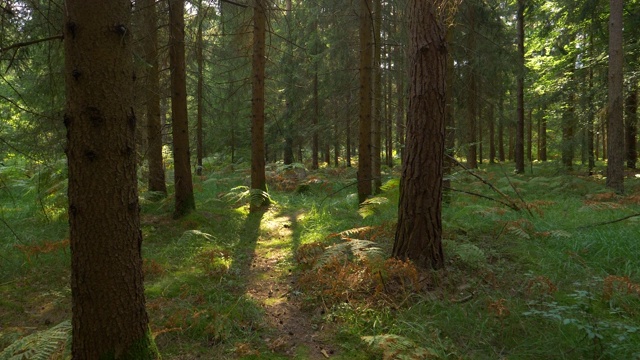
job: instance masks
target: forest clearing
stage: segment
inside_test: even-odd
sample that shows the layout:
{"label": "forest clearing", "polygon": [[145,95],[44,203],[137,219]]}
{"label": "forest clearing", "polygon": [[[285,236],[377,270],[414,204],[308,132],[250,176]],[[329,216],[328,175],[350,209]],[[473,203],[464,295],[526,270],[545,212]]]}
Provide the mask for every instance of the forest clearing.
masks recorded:
{"label": "forest clearing", "polygon": [[0,360],[321,359],[640,359],[640,174],[638,170],[639,0],[512,0],[495,2],[480,0],[0,0]]}
{"label": "forest clearing", "polygon": [[[564,174],[557,163],[533,165],[533,174],[506,175],[507,165],[484,166],[476,172],[509,197],[503,198],[465,170],[456,171],[451,187],[461,190],[452,194],[443,209],[446,268],[438,271],[424,271],[403,262],[388,260],[395,230],[398,191],[397,180],[388,182],[378,201],[358,210],[351,168],[323,168],[300,179],[284,165],[270,165],[269,190],[274,203],[264,212],[249,214],[245,184],[250,169],[245,167],[217,169],[195,180],[197,211],[177,221],[170,217],[171,197],[159,202],[142,199],[143,250],[146,294],[151,329],[163,359],[320,359],[324,358],[345,359],[478,359],[632,359],[640,356],[640,277],[640,243],[640,179],[635,172],[627,174],[628,195],[620,196],[605,190],[600,176]],[[3,181],[14,184],[1,193],[5,207],[3,221],[14,225],[1,229],[3,265],[0,280],[0,349],[19,342],[25,335],[48,330],[70,318],[69,257],[62,179],[46,172],[27,181],[18,165],[3,167]],[[63,336],[50,334],[29,345],[40,350],[52,348],[59,359],[68,349],[68,331]],[[501,203],[461,192],[466,191],[521,205],[518,212]],[[385,179],[397,178],[397,174],[385,172]]]}

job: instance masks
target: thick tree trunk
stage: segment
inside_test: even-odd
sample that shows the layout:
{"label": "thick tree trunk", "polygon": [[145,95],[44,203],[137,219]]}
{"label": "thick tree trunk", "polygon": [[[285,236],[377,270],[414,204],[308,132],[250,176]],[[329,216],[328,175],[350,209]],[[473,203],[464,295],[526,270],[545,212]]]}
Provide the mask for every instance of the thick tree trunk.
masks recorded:
{"label": "thick tree trunk", "polygon": [[637,119],[638,97],[638,91],[636,87],[632,88],[627,97],[626,108],[626,129],[625,133],[626,137],[626,155],[627,167],[630,169],[636,169],[636,165],[638,156],[637,151]]}
{"label": "thick tree trunk", "polygon": [[184,38],[184,0],[169,0],[170,36],[171,95],[172,121],[175,187],[175,204],[174,217],[182,217],[195,209],[195,203],[193,191],[192,176],[190,165],[190,153],[188,128],[187,96],[186,89],[185,47]]}
{"label": "thick tree trunk", "polygon": [[158,358],[149,329],[144,296],[141,251],[142,236],[140,225],[137,184],[135,139],[136,119],[133,109],[133,64],[129,1],[88,2],[81,0],[67,0],[65,4],[65,34],[64,38],[65,60],[66,108],[64,122],[67,129],[68,187],[71,257],[72,327],[72,359],[154,359]]}
{"label": "thick tree trunk", "polygon": [[358,183],[358,197],[360,203],[364,202],[368,196],[372,194],[372,181],[371,177],[372,173],[371,158],[371,131],[372,119],[371,92],[372,57],[371,40],[372,35],[371,6],[371,0],[360,0],[360,25],[359,29],[360,45],[360,62],[359,66],[360,80],[359,103],[359,126],[358,169],[357,177]]}
{"label": "thick tree trunk", "polygon": [[623,101],[623,6],[623,0],[610,0],[609,37],[609,63],[608,86],[608,130],[607,149],[608,161],[607,168],[606,187],[611,189],[620,194],[624,192],[624,147],[620,144],[624,144]]}
{"label": "thick tree trunk", "polygon": [[[266,5],[265,0],[255,0],[253,11],[253,42],[252,75],[252,111],[251,144],[252,148],[251,157],[251,188],[266,191],[265,156],[265,142],[264,138],[265,116],[264,112],[265,104],[264,94],[265,86],[265,66],[266,62],[265,51],[266,23],[267,23],[266,12]],[[269,204],[256,204],[251,201],[250,211],[257,211],[261,206]]]}
{"label": "thick tree trunk", "polygon": [[517,20],[518,44],[518,59],[517,92],[517,117],[515,141],[515,159],[516,173],[524,173],[525,169],[524,164],[524,125],[525,121],[524,116],[524,77],[525,73],[524,56],[524,6],[525,8],[524,0],[518,0]]}
{"label": "thick tree trunk", "polygon": [[155,2],[154,0],[142,0],[140,6],[143,13],[142,18],[146,36],[144,40],[144,46],[145,60],[149,65],[147,72],[147,83],[145,88],[147,133],[148,152],[147,155],[149,171],[148,178],[148,183],[149,191],[156,192],[166,196],[167,192],[162,150],[163,144],[161,118],[160,93],[158,51],[157,16]]}
{"label": "thick tree trunk", "polygon": [[405,162],[403,163],[400,190],[398,221],[392,255],[397,258],[411,260],[418,266],[437,269],[444,267],[444,258],[442,246],[442,221],[441,217],[446,95],[446,60],[447,44],[445,38],[444,10],[438,10],[433,1],[411,0],[409,4],[409,24],[410,44],[408,48],[410,89]]}

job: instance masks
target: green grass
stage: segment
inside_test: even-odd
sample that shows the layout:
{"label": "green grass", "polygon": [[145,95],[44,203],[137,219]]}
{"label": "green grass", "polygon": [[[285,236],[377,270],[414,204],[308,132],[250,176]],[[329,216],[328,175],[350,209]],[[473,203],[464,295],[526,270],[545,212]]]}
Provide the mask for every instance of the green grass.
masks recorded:
{"label": "green grass", "polygon": [[[582,168],[567,174],[554,163],[536,164],[523,175],[511,175],[509,165],[485,165],[475,172],[496,187],[507,199],[464,171],[454,173],[452,187],[509,202],[530,210],[515,211],[495,201],[455,191],[443,208],[445,270],[418,272],[423,286],[414,294],[407,283],[395,282],[392,271],[376,272],[382,265],[347,256],[342,264],[350,281],[366,279],[367,271],[373,271],[372,284],[355,284],[348,296],[298,284],[292,294],[301,300],[315,327],[326,329],[336,350],[333,359],[378,359],[395,350],[408,356],[427,350],[435,359],[640,359],[640,219],[636,217],[614,223],[597,225],[640,212],[640,179],[630,176],[626,181],[627,195],[621,198],[607,193],[602,177],[586,177]],[[392,187],[381,195],[390,201],[372,205],[364,219],[358,211],[353,169],[324,169],[308,173],[304,188],[299,181],[286,182],[285,169],[272,165],[269,193],[276,205],[268,213],[248,214],[247,200],[227,195],[236,187],[247,183],[247,168],[220,167],[195,181],[197,211],[180,220],[171,219],[172,197],[152,202],[142,190],[142,226],[146,297],[152,332],[165,359],[207,358],[216,353],[220,358],[281,359],[292,357],[270,349],[267,340],[273,332],[265,318],[264,308],[246,294],[254,253],[285,254],[274,268],[278,275],[290,271],[301,280],[316,270],[295,260],[315,245],[321,248],[344,242],[336,234],[353,228],[372,227],[368,231],[350,236],[374,241],[387,254],[392,247],[399,189]],[[48,329],[70,318],[69,253],[62,242],[69,237],[64,198],[63,164],[40,170],[18,162],[0,170],[0,203],[0,350],[32,332]],[[271,231],[265,224],[277,218],[291,233],[261,244]],[[301,347],[293,358],[310,358],[310,349]],[[338,267],[322,281],[340,281]],[[398,175],[387,173],[386,180]]]}

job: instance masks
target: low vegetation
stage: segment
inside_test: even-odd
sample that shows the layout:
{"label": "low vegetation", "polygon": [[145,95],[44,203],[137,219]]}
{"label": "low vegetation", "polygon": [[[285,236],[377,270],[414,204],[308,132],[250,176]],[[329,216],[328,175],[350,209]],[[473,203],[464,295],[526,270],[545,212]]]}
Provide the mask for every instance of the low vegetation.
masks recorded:
{"label": "low vegetation", "polygon": [[[486,165],[472,174],[461,168],[451,176],[453,191],[447,194],[444,210],[446,269],[426,272],[408,263],[387,258],[393,243],[398,194],[397,173],[387,169],[385,191],[358,210],[353,168],[324,168],[311,173],[302,166],[269,165],[269,194],[247,192],[249,169],[243,166],[214,167],[211,158],[204,176],[195,179],[197,211],[178,221],[171,218],[172,197],[158,201],[153,194],[141,192],[144,265],[147,303],[152,332],[164,359],[228,358],[233,359],[321,359],[640,359],[640,175],[627,173],[626,195],[620,196],[605,190],[602,176],[587,176],[584,168],[568,174],[556,163],[534,164],[525,175],[513,175],[506,165]],[[0,166],[0,263],[0,359],[63,359],[68,356],[68,333],[71,314],[69,280],[70,267],[63,163],[47,166],[29,166],[17,161]],[[248,203],[269,195],[273,206],[262,213],[248,214]]]}

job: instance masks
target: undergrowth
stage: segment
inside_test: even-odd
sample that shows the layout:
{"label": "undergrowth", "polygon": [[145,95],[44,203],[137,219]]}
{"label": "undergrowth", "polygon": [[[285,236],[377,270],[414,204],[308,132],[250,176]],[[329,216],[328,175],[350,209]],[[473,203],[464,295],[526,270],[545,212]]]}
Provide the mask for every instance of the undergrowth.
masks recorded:
{"label": "undergrowth", "polygon": [[[146,297],[152,332],[165,359],[209,358],[288,358],[266,342],[271,333],[263,308],[248,295],[247,278],[258,243],[269,233],[265,228],[270,217],[287,215],[288,236],[273,244],[288,254],[277,266],[291,271],[294,281],[290,294],[312,318],[318,332],[328,329],[337,350],[332,359],[640,359],[640,243],[636,240],[640,229],[640,179],[630,175],[625,196],[606,191],[602,177],[563,173],[555,163],[535,164],[524,176],[505,172],[507,165],[490,165],[472,171],[460,168],[451,176],[452,186],[443,210],[445,269],[437,271],[418,269],[413,264],[389,258],[395,234],[398,193],[397,173],[386,171],[384,191],[358,208],[354,168],[308,170],[301,164],[270,164],[267,171],[268,192],[255,192],[248,189],[249,168],[240,164],[214,166],[215,161],[208,161],[203,176],[195,178],[197,211],[180,220],[171,219],[172,195],[160,200],[141,189],[143,248]],[[14,352],[37,339],[56,338],[55,356],[65,358],[66,341],[58,330],[70,318],[69,259],[63,162],[46,167],[16,161],[0,168],[0,320],[0,349]],[[274,205],[272,213],[249,214],[249,202],[268,200]],[[24,351],[54,348],[36,344]]]}

